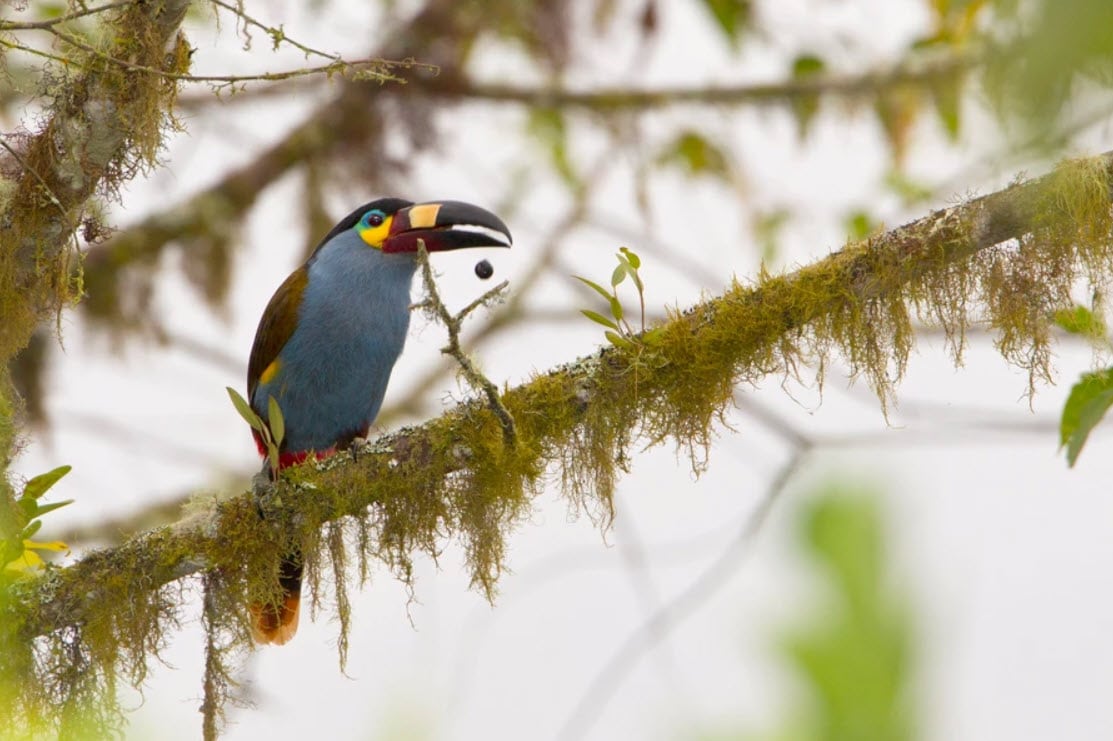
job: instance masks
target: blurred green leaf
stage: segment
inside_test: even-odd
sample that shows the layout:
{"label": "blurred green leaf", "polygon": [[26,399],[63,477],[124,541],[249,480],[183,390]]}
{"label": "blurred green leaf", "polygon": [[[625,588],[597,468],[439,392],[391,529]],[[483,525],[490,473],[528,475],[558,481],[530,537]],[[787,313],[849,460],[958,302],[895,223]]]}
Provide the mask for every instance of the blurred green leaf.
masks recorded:
{"label": "blurred green leaf", "polygon": [[40,517],[54,510],[67,506],[75,501],[73,498],[48,504],[39,504],[32,515],[34,517]]}
{"label": "blurred green leaf", "polygon": [[780,250],[780,241],[781,233],[791,216],[791,212],[785,208],[776,208],[776,209],[756,215],[753,227],[754,236],[760,246],[762,263],[767,265],[775,261]]}
{"label": "blurred green leaf", "polygon": [[887,188],[901,197],[906,205],[910,205],[930,199],[934,192],[930,186],[916,181],[896,170],[892,170],[885,176],[884,183]]}
{"label": "blurred green leaf", "polygon": [[[798,136],[802,139],[806,137],[812,121],[819,108],[819,99],[818,95],[797,96],[793,101],[793,110],[797,123]],[[812,54],[803,54],[796,57],[792,65],[792,77],[797,80],[808,78],[823,73],[826,68],[825,62],[819,57]]]}
{"label": "blurred green leaf", "polygon": [[619,348],[628,349],[635,347],[635,344],[630,340],[620,335],[613,331],[607,330],[604,334],[611,343]]}
{"label": "blurred green leaf", "polygon": [[941,124],[951,142],[957,141],[960,131],[961,104],[965,81],[965,76],[958,74],[944,76],[932,82],[930,88],[935,110]]}
{"label": "blurred green leaf", "polygon": [[237,391],[230,387],[225,388],[236,410],[243,419],[255,430],[262,432],[264,428],[261,418],[257,415],[247,402]]}
{"label": "blurred green leaf", "polygon": [[29,480],[24,487],[21,498],[34,500],[39,498],[62,478],[72,470],[72,466],[67,465],[63,465],[43,474],[38,475]]}
{"label": "blurred green leaf", "polygon": [[581,313],[592,321],[609,328],[617,331],[619,328],[616,323],[596,312],[590,310],[580,309]]}
{"label": "blurred green leaf", "polygon": [[727,154],[700,132],[688,130],[680,133],[669,143],[662,148],[656,159],[658,166],[678,168],[689,177],[707,176],[728,183],[731,179],[730,161]]}
{"label": "blurred green leaf", "polygon": [[52,20],[60,17],[67,13],[68,9],[66,3],[58,2],[37,2],[35,5],[35,10],[41,20]]}
{"label": "blurred green leaf", "polygon": [[612,297],[612,294],[595,282],[580,276],[573,275],[572,277],[580,281],[594,290],[602,296],[606,300],[610,301]]}
{"label": "blurred green leaf", "polygon": [[848,214],[844,222],[844,227],[848,236],[851,241],[860,241],[876,233],[880,228],[880,224],[867,212],[863,210],[857,210]]}
{"label": "blurred green leaf", "polygon": [[37,520],[28,524],[22,531],[21,536],[24,539],[30,539],[40,530],[43,524],[41,520]]}
{"label": "blurred green leaf", "polygon": [[635,252],[624,246],[620,248],[620,252],[634,269],[640,268],[641,264],[640,257]]}
{"label": "blurred green leaf", "polygon": [[712,16],[732,47],[736,49],[743,34],[750,26],[752,22],[753,4],[751,0],[702,0],[702,5]]}
{"label": "blurred green leaf", "polygon": [[782,732],[771,737],[867,741],[902,741],[915,737],[909,687],[913,673],[912,626],[901,596],[893,591],[885,570],[888,562],[880,515],[873,497],[852,489],[830,487],[814,500],[804,513],[800,521],[801,538],[812,560],[828,583],[816,605],[807,611],[811,619],[788,633],[782,643],[783,652],[803,682],[807,698],[802,707],[789,712]]}
{"label": "blurred green leaf", "polygon": [[1107,333],[1107,329],[1103,318],[1084,306],[1079,305],[1069,309],[1061,309],[1055,312],[1053,319],[1055,324],[1069,333],[1096,340],[1104,339]]}
{"label": "blurred green leaf", "polygon": [[894,162],[898,168],[901,166],[911,138],[914,125],[917,121],[922,104],[923,93],[919,88],[911,86],[894,86],[880,89],[874,105],[874,110],[891,149]]}
{"label": "blurred green leaf", "polygon": [[995,45],[1000,51],[992,56],[984,80],[984,88],[1000,113],[1011,120],[1018,120],[1029,128],[1037,141],[1054,141],[1048,134],[1060,122],[1061,114],[1072,98],[1085,91],[1093,92],[1093,86],[1078,84],[1086,82],[1109,88],[1113,82],[1113,4],[1107,0],[1034,0],[1028,3],[1013,3],[1014,8],[996,7],[994,18],[994,32],[1009,42]]}
{"label": "blurred green leaf", "polygon": [[628,274],[628,265],[621,260],[614,270],[611,277],[611,286],[616,287],[622,283],[626,278]]}
{"label": "blurred green leaf", "polygon": [[527,126],[528,132],[547,148],[550,161],[555,171],[569,187],[579,187],[580,180],[571,162],[568,149],[568,141],[566,121],[562,112],[556,108],[539,107],[531,110]]}
{"label": "blurred green leaf", "polygon": [[1082,375],[1079,381],[1073,386],[1063,409],[1060,424],[1060,448],[1065,447],[1069,467],[1073,467],[1092,430],[1102,419],[1113,403],[1113,369],[1106,370]]}

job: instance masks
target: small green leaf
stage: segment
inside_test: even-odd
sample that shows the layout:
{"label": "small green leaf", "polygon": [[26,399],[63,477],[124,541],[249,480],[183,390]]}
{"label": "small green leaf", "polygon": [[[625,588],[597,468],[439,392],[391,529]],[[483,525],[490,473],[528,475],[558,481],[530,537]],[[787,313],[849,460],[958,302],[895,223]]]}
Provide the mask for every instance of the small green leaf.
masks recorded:
{"label": "small green leaf", "polygon": [[736,47],[741,38],[742,33],[751,25],[753,12],[753,0],[703,0],[704,7],[713,17],[732,47]]}
{"label": "small green leaf", "polygon": [[21,534],[21,538],[25,540],[30,539],[40,530],[43,524],[41,520],[37,520],[32,522],[25,528]]}
{"label": "small green leaf", "polygon": [[934,196],[934,191],[930,186],[914,180],[897,170],[892,170],[885,176],[884,183],[887,188],[904,200],[906,206],[928,200]]}
{"label": "small green leaf", "polygon": [[612,274],[611,281],[611,286],[616,287],[624,281],[628,273],[628,265],[621,261]]}
{"label": "small green leaf", "polygon": [[784,207],[755,213],[752,230],[755,238],[761,246],[761,255],[762,263],[767,264],[776,260],[780,251],[780,245],[781,235],[785,226],[791,220],[791,212]]}
{"label": "small green leaf", "polygon": [[941,124],[949,139],[953,142],[957,141],[960,132],[964,79],[960,74],[944,76],[932,82],[930,86],[933,103]]}
{"label": "small green leaf", "polygon": [[612,329],[616,330],[620,329],[617,324],[598,313],[590,310],[580,309],[582,314],[591,320],[599,324]]}
{"label": "small green leaf", "polygon": [[620,321],[623,319],[624,313],[621,303],[616,297],[612,296],[609,302],[612,315],[616,321]]}
{"label": "small green leaf", "polygon": [[28,481],[23,490],[21,498],[34,500],[40,497],[63,477],[72,470],[72,466],[67,465],[63,465],[43,474],[34,477]]}
{"label": "small green leaf", "polygon": [[267,442],[268,454],[268,459],[270,463],[272,474],[276,474],[280,469],[279,462],[280,464],[280,459],[278,446],[272,442]]}
{"label": "small green leaf", "polygon": [[610,301],[613,295],[597,283],[583,277],[573,275],[573,277],[590,287],[601,295],[605,300]]}
{"label": "small green leaf", "polygon": [[1060,447],[1065,447],[1069,466],[1073,467],[1090,433],[1113,404],[1113,368],[1100,372],[1084,374],[1073,387],[1064,406],[1060,424]]}
{"label": "small green leaf", "polygon": [[634,347],[634,343],[630,340],[612,331],[608,330],[604,332],[606,337],[613,345],[623,349],[630,349]]}
{"label": "small green leaf", "polygon": [[268,396],[268,421],[274,443],[277,446],[281,446],[284,438],[285,427],[284,426],[284,419],[278,403],[273,396]]}
{"label": "small green leaf", "polygon": [[242,396],[230,386],[225,388],[236,410],[243,419],[255,430],[262,432],[264,428],[262,421]]}
{"label": "small green leaf", "polygon": [[803,78],[823,72],[825,69],[825,63],[823,59],[813,54],[801,54],[794,59],[792,69],[792,73],[793,77],[798,79]]}
{"label": "small green leaf", "polygon": [[706,176],[725,182],[730,182],[732,178],[731,159],[724,149],[715,144],[700,132],[693,130],[684,130],[659,152],[655,161],[658,166],[676,167],[689,177]]}
{"label": "small green leaf", "polygon": [[640,292],[644,289],[637,268],[640,264],[640,261],[635,254],[634,258],[639,261],[637,266],[630,260],[628,255],[624,254],[625,248],[621,248],[620,252],[615,254],[621,266],[634,282]]}
{"label": "small green leaf", "polygon": [[630,264],[635,270],[641,267],[641,261],[639,256],[634,252],[625,246],[620,248],[620,253],[622,253]]}
{"label": "small green leaf", "polygon": [[[817,94],[808,94],[796,97],[792,102],[793,111],[796,117],[798,137],[802,140],[806,137],[810,130],[810,126],[819,110],[820,100]],[[792,65],[792,75],[795,80],[801,80],[821,74],[825,69],[825,62],[818,56],[811,54],[803,54],[796,57]]]}
{"label": "small green leaf", "polygon": [[38,506],[36,510],[32,516],[36,517],[40,517],[50,512],[73,503],[75,499],[69,499],[58,502]]}
{"label": "small green leaf", "polygon": [[569,154],[567,126],[563,112],[559,109],[548,107],[538,107],[530,111],[527,127],[528,133],[537,139],[542,146],[547,148],[550,163],[555,171],[568,186],[576,186],[579,182],[579,177],[574,168]]}

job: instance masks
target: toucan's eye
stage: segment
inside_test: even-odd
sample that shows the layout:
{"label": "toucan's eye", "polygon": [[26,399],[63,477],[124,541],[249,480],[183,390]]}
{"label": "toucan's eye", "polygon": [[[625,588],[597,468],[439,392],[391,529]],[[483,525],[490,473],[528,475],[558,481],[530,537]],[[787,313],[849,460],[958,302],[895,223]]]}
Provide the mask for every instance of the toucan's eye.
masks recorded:
{"label": "toucan's eye", "polygon": [[362,221],[365,228],[370,228],[379,226],[385,221],[385,214],[378,210],[373,210],[364,214]]}

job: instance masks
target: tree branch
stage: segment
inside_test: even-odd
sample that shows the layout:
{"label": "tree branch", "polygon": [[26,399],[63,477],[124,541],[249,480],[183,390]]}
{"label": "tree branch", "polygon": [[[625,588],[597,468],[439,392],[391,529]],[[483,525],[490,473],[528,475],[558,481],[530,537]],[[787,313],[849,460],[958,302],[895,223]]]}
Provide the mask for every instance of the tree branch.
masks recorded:
{"label": "tree branch", "polygon": [[[802,333],[849,312],[863,323],[851,332],[868,332],[875,317],[867,308],[878,303],[920,301],[924,284],[954,279],[973,292],[978,282],[957,274],[970,259],[1010,240],[1030,241],[1088,228],[1063,199],[1064,188],[1089,187],[1063,178],[1095,177],[1105,213],[1102,270],[1113,273],[1108,242],[1109,181],[1113,174],[1113,152],[1083,163],[1081,175],[1069,166],[1036,180],[943,210],[862,243],[852,244],[811,265],[752,287],[737,286],[642,334],[645,351],[637,358],[611,346],[505,392],[502,399],[517,421],[520,445],[506,453],[497,419],[481,401],[466,402],[424,425],[387,435],[363,449],[355,460],[345,454],[295,469],[277,488],[290,517],[262,524],[250,494],[239,495],[171,526],[138,536],[116,548],[92,554],[51,574],[21,602],[18,618],[26,638],[78,625],[110,608],[124,611],[138,596],[187,575],[211,569],[233,571],[260,557],[246,533],[280,529],[279,541],[347,516],[362,517],[374,506],[381,539],[398,548],[422,548],[452,532],[478,538],[460,508],[479,486],[497,488],[484,504],[498,511],[497,526],[510,499],[534,484],[544,468],[559,468],[567,494],[581,500],[596,486],[604,498],[615,473],[605,459],[629,445],[633,430],[655,442],[669,437],[688,447],[706,444],[710,421],[725,410],[737,381],[790,371],[806,353],[821,355],[835,345],[853,358],[855,353],[850,329],[818,333],[807,351],[789,346],[802,341]],[[432,520],[411,521],[416,503],[430,508]],[[500,564],[475,561],[476,581],[486,584],[483,570]],[[125,584],[118,578],[121,563],[130,570]],[[993,297],[975,294],[962,299],[990,302]],[[517,488],[496,477],[504,474],[517,479]],[[442,506],[431,497],[459,498]],[[1016,248],[1005,244],[997,250],[1007,255]],[[1079,252],[1077,262],[1093,257]],[[530,459],[512,458],[520,451]]]}
{"label": "tree branch", "polygon": [[890,69],[854,74],[820,74],[773,82],[732,85],[684,86],[640,90],[625,88],[609,88],[579,91],[558,87],[534,87],[500,83],[473,82],[462,77],[448,74],[416,81],[412,88],[447,97],[491,102],[514,103],[550,108],[575,108],[611,112],[625,109],[642,111],[684,105],[735,106],[745,104],[781,104],[824,95],[839,95],[849,98],[876,94],[880,91],[906,85],[929,85],[960,75],[976,65],[980,59],[973,55],[951,54],[916,64],[904,64]]}
{"label": "tree branch", "polygon": [[[8,309],[0,333],[0,363],[4,363],[28,342],[39,316],[68,297],[67,245],[79,219],[80,210],[97,188],[113,188],[155,157],[168,101],[174,94],[158,76],[142,74],[127,76],[123,70],[106,67],[90,69],[76,79],[65,96],[61,97],[43,131],[31,138],[21,154],[23,166],[10,199],[5,202],[2,217],[5,227],[0,246],[0,295],[21,297],[20,305]],[[110,53],[161,70],[179,62],[166,48],[182,20],[189,0],[165,0],[126,6],[111,23],[115,38]]]}
{"label": "tree branch", "polygon": [[[244,214],[267,187],[304,162],[367,144],[381,134],[383,123],[374,103],[385,90],[378,84],[341,79],[336,96],[313,112],[300,124],[249,163],[222,178],[219,182],[172,208],[157,213],[86,250],[83,269],[88,298],[82,305],[94,318],[122,319],[126,310],[116,303],[121,295],[117,288],[121,270],[131,264],[147,264],[156,261],[166,246],[176,240],[226,242]],[[424,59],[426,68],[457,66],[471,40],[481,29],[482,17],[469,12],[450,0],[433,0],[392,35],[373,56],[389,59]],[[203,270],[219,270],[224,280],[212,281],[219,287],[227,285],[228,261],[207,259],[211,255],[202,255]],[[135,317],[148,317],[146,311],[131,311]],[[142,291],[130,291],[130,295],[142,295]]]}

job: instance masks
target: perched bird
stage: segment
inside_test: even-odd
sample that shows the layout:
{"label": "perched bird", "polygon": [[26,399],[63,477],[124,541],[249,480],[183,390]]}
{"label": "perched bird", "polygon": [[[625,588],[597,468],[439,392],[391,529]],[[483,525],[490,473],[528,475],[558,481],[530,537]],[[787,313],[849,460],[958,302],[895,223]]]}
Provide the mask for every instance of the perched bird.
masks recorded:
{"label": "perched bird", "polygon": [[[397,198],[383,198],[357,208],[332,228],[309,258],[282,283],[268,303],[257,329],[248,367],[248,399],[254,411],[267,422],[269,397],[276,399],[285,422],[285,435],[280,448],[280,468],[313,456],[322,457],[365,435],[379,411],[393,366],[402,351],[409,323],[411,281],[417,266],[418,241],[422,239],[428,252],[487,246],[510,247],[511,237],[507,226],[495,215],[478,207],[458,201],[415,203]],[[253,633],[257,643],[284,644],[297,629],[302,563],[300,552],[284,554],[279,574],[285,598],[280,606],[252,605]],[[253,430],[261,454],[267,453],[261,436]]]}

